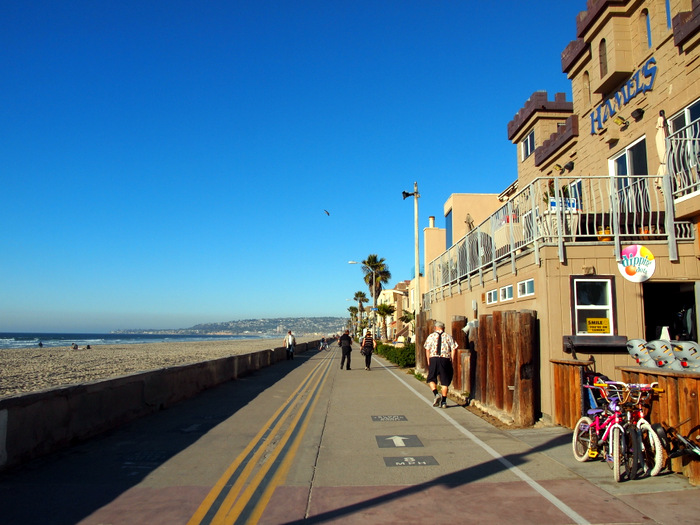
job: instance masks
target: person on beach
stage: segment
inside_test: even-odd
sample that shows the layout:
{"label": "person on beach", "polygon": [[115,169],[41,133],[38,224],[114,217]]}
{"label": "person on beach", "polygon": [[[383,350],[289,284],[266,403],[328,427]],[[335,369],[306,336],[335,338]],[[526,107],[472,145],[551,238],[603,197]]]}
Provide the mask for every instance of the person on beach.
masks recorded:
{"label": "person on beach", "polygon": [[[424,346],[429,364],[428,376],[426,380],[435,396],[433,406],[436,407],[447,408],[446,401],[448,391],[448,387],[452,380],[454,373],[452,363],[458,345],[450,335],[444,333],[445,325],[439,321],[434,324],[434,332],[427,337]],[[442,393],[438,393],[437,386],[438,377],[442,388]]]}
{"label": "person on beach", "polygon": [[374,349],[376,349],[376,341],[373,337],[370,329],[367,329],[364,337],[361,342],[361,353],[365,358],[365,370],[370,371],[371,360],[372,354]]}
{"label": "person on beach", "polygon": [[349,334],[349,330],[345,330],[344,334],[340,336],[338,344],[341,348],[341,360],[340,369],[342,369],[347,358],[347,365],[346,369],[351,371],[350,365],[351,359],[352,343],[352,339]]}
{"label": "person on beach", "polygon": [[289,330],[286,335],[284,340],[284,344],[286,349],[287,360],[294,360],[294,349],[296,341],[294,336],[291,330]]}

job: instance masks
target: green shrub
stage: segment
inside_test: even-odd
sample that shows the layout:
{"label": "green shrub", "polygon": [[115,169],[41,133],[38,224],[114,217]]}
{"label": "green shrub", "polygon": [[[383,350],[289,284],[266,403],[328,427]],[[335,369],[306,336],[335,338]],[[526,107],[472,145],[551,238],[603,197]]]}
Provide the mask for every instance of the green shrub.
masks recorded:
{"label": "green shrub", "polygon": [[415,366],[415,343],[408,344],[403,347],[398,347],[379,343],[376,349],[377,353],[392,362],[403,368]]}

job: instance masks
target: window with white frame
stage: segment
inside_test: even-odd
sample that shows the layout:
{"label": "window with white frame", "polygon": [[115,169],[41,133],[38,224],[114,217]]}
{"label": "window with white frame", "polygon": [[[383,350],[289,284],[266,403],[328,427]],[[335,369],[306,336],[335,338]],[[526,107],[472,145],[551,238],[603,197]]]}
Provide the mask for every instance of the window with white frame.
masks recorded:
{"label": "window with white frame", "polygon": [[522,281],[518,283],[518,297],[520,298],[534,295],[534,279],[527,279],[529,280]]}
{"label": "window with white frame", "polygon": [[512,300],[513,298],[513,285],[507,285],[509,286],[501,287],[499,291],[500,293],[500,301]]}
{"label": "window with white frame", "polygon": [[700,141],[700,125],[697,123],[700,118],[700,99],[698,99],[673,116],[669,120],[670,130],[673,135],[673,141],[683,143],[689,154],[681,156],[674,161],[676,171],[682,171],[687,172],[691,169],[697,166],[700,155],[698,148]]}
{"label": "window with white frame", "polygon": [[669,119],[670,127],[670,132],[674,133],[687,126],[694,121],[700,119],[700,99],[698,99],[676,114]]}
{"label": "window with white frame", "polygon": [[493,304],[498,302],[498,290],[491,290],[486,293],[486,304]]}
{"label": "window with white frame", "polygon": [[532,130],[521,143],[521,159],[524,160],[530,156],[534,152],[535,148],[535,137],[534,130]]}
{"label": "window with white frame", "polygon": [[615,334],[615,324],[613,304],[614,290],[614,278],[610,276],[584,276],[571,276],[573,325],[574,334],[601,336]]}
{"label": "window with white frame", "polygon": [[649,211],[650,205],[648,185],[648,178],[634,176],[639,175],[645,175],[649,173],[647,159],[646,139],[642,137],[625,148],[609,160],[611,174],[615,176],[616,188],[621,210],[628,212],[636,212]]}

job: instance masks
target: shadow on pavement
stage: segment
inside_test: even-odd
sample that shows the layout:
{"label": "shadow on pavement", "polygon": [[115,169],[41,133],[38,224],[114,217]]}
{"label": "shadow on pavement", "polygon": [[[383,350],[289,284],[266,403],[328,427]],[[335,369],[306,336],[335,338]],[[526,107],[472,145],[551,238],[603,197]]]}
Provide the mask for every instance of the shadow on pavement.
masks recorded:
{"label": "shadow on pavement", "polygon": [[434,486],[441,485],[448,489],[452,489],[464,485],[481,480],[508,469],[508,463],[516,467],[527,462],[527,457],[561,445],[570,442],[570,436],[558,436],[546,442],[523,453],[507,455],[503,457],[504,462],[495,458],[483,463],[452,473],[438,477],[433,480],[415,485],[404,487],[391,493],[383,495],[317,515],[310,516],[301,520],[289,521],[285,525],[320,523],[339,519],[370,508],[384,505],[390,502],[408,497],[422,492]]}
{"label": "shadow on pavement", "polygon": [[189,447],[211,429],[227,419],[290,372],[311,358],[314,353],[309,352],[295,356],[294,360],[281,362],[238,379],[221,385],[163,411],[145,417],[85,442],[14,468],[0,475],[0,524],[26,525],[41,524],[67,525],[77,523],[141,482],[148,475],[172,457]]}

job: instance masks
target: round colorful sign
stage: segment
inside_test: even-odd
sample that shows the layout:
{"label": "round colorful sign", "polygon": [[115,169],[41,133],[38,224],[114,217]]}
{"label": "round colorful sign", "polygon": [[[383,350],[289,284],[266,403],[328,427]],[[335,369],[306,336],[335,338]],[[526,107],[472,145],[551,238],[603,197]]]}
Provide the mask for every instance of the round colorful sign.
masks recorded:
{"label": "round colorful sign", "polygon": [[653,274],[655,270],[655,260],[653,255],[650,250],[642,245],[632,245],[624,248],[621,253],[621,260],[618,264],[619,271],[624,278],[632,282],[640,283],[648,280]]}

